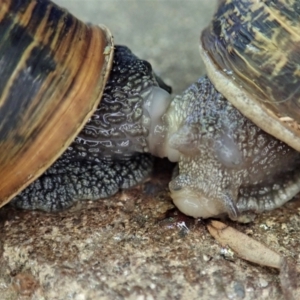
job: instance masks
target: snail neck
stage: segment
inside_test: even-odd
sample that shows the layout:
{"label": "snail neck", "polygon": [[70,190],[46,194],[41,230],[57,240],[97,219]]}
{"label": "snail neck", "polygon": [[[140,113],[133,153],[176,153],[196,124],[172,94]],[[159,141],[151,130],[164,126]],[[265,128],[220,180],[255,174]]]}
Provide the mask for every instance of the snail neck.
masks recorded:
{"label": "snail neck", "polygon": [[112,69],[101,100],[100,104],[88,122],[70,147],[77,153],[76,159],[80,159],[97,160],[98,158],[113,159],[129,159],[134,154],[138,152],[149,152],[155,156],[164,157],[170,157],[173,150],[169,148],[166,140],[168,129],[164,121],[164,116],[166,111],[171,103],[170,88],[164,84],[162,80],[153,73],[151,66],[148,62],[138,59],[127,47],[121,46],[116,46]]}
{"label": "snail neck", "polygon": [[179,156],[179,152],[174,148],[170,147],[169,140],[169,135],[170,129],[167,120],[168,111],[171,103],[171,98],[169,94],[165,91],[158,87],[152,88],[151,97],[150,95],[144,105],[144,109],[147,112],[143,115],[148,115],[150,124],[149,129],[149,133],[146,139],[148,144],[149,152],[153,155],[161,158],[166,157],[172,162],[178,161]]}

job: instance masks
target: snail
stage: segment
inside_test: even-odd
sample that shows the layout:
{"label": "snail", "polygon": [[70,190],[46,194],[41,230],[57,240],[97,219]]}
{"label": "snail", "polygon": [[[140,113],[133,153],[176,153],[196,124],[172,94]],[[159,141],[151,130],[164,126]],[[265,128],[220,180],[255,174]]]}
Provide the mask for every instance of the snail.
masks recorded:
{"label": "snail", "polygon": [[175,132],[170,141],[183,154],[179,160],[180,174],[169,184],[174,202],[183,212],[191,216],[204,218],[226,214],[232,219],[244,222],[252,221],[252,214],[277,208],[295,196],[300,191],[300,156],[299,113],[300,93],[300,37],[299,33],[300,23],[300,1],[286,1],[226,0],[220,1],[216,12],[209,26],[202,32],[200,42],[200,53],[206,67],[207,76],[201,79],[170,104],[177,110],[181,108],[185,115],[184,119],[179,126],[170,119],[170,127]]}
{"label": "snail", "polygon": [[65,10],[48,0],[0,0],[0,108],[1,164],[0,207],[10,201],[19,207],[49,211],[57,211],[70,206],[78,199],[96,199],[111,196],[121,188],[126,188],[138,183],[148,175],[151,169],[152,159],[146,152],[163,156],[176,150],[168,150],[161,134],[155,131],[163,129],[161,117],[170,101],[169,88],[153,72],[150,64],[137,58],[126,46],[114,46],[111,34],[107,28],[83,23]]}
{"label": "snail", "polygon": [[[113,195],[121,188],[128,188],[142,181],[150,173],[152,161],[151,155],[168,158],[178,164],[178,172],[169,184],[171,195],[176,206],[188,215],[205,218],[226,215],[241,222],[247,213],[274,209],[292,198],[300,189],[300,174],[296,171],[300,161],[300,146],[296,138],[298,127],[296,119],[297,95],[297,41],[297,2],[222,1],[210,26],[201,34],[201,52],[207,68],[207,75],[171,101],[169,87],[153,72],[150,63],[139,59],[125,46],[115,46],[108,28],[84,23],[49,0],[0,0],[0,132],[1,166],[0,207],[10,201],[20,208],[57,211],[71,206],[75,201],[83,199],[95,200]],[[263,125],[258,124],[257,119],[263,119]],[[275,86],[280,92],[274,92]]]}

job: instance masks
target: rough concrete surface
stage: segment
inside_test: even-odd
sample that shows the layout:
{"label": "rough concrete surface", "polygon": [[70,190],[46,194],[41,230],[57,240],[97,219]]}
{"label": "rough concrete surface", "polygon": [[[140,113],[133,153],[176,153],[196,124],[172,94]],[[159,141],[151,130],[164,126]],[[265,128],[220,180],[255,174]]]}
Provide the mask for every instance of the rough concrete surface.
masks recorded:
{"label": "rough concrete surface", "polygon": [[[112,198],[97,202],[85,202],[63,213],[51,214],[39,212],[18,211],[8,207],[0,209],[0,299],[148,299],[284,299],[277,270],[252,264],[240,259],[227,247],[222,247],[210,236],[203,221],[185,217],[174,208],[168,193],[167,184],[170,179],[170,166],[164,161],[158,161],[154,175],[144,184],[129,191],[123,191]],[[199,33],[211,17],[216,1],[198,0],[181,1],[111,0],[104,1],[98,0],[57,0],[57,2],[85,21],[106,24],[114,34],[117,43],[127,45],[139,56],[150,61],[154,68],[178,93],[204,73],[198,52]],[[251,224],[243,225],[227,222],[232,226],[267,245],[284,256],[299,261],[300,204],[299,200],[288,203],[283,208],[261,215]]]}

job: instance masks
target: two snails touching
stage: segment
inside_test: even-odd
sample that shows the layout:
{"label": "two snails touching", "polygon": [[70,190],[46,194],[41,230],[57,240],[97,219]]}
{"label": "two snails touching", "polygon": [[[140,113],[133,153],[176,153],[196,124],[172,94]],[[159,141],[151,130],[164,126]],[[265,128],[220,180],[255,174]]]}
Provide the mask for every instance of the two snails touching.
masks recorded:
{"label": "two snails touching", "polygon": [[66,11],[48,0],[0,0],[0,131],[1,167],[0,202],[2,206],[9,201],[22,208],[55,211],[71,206],[75,201],[82,199],[94,200],[112,195],[122,188],[128,188],[142,181],[150,173],[152,162],[151,155],[168,158],[179,165],[178,175],[169,183],[172,198],[177,207],[188,215],[205,218],[227,214],[231,219],[242,221],[248,213],[270,210],[280,206],[300,191],[300,144],[299,125],[297,121],[300,102],[300,34],[300,5],[298,1],[246,1],[232,0],[220,1],[218,9],[210,25],[201,34],[200,51],[207,68],[207,75],[191,86],[181,95],[171,100],[170,89],[153,71],[149,63],[139,59],[125,46],[115,46],[108,28],[85,24]]}

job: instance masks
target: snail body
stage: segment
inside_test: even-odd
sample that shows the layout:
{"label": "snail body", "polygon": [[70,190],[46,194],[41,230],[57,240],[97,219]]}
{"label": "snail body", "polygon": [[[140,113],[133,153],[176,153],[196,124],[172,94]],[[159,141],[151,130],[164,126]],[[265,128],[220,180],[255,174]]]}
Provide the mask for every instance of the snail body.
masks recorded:
{"label": "snail body", "polygon": [[221,94],[217,91],[209,79],[206,77],[201,79],[173,101],[172,106],[182,107],[185,115],[184,120],[174,134],[171,143],[183,154],[180,158],[179,163],[180,173],[170,184],[171,195],[176,206],[186,214],[191,216],[207,218],[213,216],[228,214],[231,219],[246,222],[252,219],[252,215],[248,216],[244,213],[271,210],[282,205],[300,191],[300,153],[281,141],[266,133],[243,115]]}
{"label": "snail body", "polygon": [[208,217],[228,214],[231,219],[243,221],[247,221],[246,212],[259,212],[276,208],[291,199],[300,191],[299,158],[300,143],[299,138],[299,69],[300,68],[299,1],[245,1],[230,0],[220,1],[216,14],[208,27],[201,33],[200,52],[206,67],[208,76],[192,86],[180,97],[171,104],[175,106],[177,101],[185,109],[189,108],[176,131],[174,140],[178,139],[182,141],[174,145],[182,155],[179,160],[180,174],[170,184],[171,193],[176,204],[186,214],[196,217]]}

